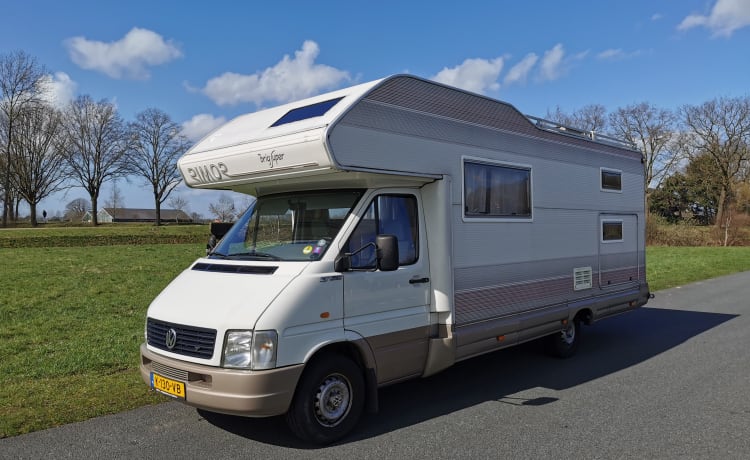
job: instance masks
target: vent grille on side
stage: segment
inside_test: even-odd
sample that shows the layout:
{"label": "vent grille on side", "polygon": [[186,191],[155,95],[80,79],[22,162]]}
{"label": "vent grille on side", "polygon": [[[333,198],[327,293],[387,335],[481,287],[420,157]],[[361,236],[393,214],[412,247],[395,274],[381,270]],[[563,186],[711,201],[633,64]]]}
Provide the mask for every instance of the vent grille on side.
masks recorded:
{"label": "vent grille on side", "polygon": [[592,267],[582,267],[580,268],[574,268],[574,289],[575,291],[592,288]]}

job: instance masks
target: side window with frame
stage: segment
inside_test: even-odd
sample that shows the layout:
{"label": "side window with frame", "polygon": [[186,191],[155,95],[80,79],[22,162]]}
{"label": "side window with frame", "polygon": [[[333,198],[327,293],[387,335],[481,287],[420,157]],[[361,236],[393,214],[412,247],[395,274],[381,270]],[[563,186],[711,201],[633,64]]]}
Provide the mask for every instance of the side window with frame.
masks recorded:
{"label": "side window with frame", "polygon": [[601,181],[600,183],[601,191],[620,192],[622,191],[622,171],[611,169],[604,168],[600,168],[600,173]]}
{"label": "side window with frame", "polygon": [[623,240],[623,220],[602,220],[601,223],[602,232],[601,237],[601,241],[605,243],[622,242]]}
{"label": "side window with frame", "polygon": [[347,242],[344,251],[351,253],[357,251],[371,243],[373,244],[353,255],[351,261],[351,269],[376,269],[376,252],[374,247],[375,237],[382,234],[395,235],[398,241],[399,265],[409,265],[415,263],[418,257],[418,209],[416,197],[412,195],[379,195],[371,203]]}
{"label": "side window with frame", "polygon": [[528,220],[532,219],[531,172],[531,167],[526,166],[465,161],[464,166],[464,218],[498,218]]}

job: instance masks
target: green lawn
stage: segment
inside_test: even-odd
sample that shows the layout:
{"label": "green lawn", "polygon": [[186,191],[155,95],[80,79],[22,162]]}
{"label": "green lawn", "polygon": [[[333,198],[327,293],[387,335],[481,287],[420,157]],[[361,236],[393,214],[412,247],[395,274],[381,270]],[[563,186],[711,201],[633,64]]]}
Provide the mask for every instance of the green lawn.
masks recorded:
{"label": "green lawn", "polygon": [[[0,377],[0,437],[6,437],[129,409],[163,400],[148,391],[138,375],[139,345],[142,341],[146,309],[151,301],[170,280],[204,252],[204,244],[158,244],[79,247],[29,247],[0,249]],[[750,248],[684,248],[652,247],[648,249],[647,272],[652,291],[739,271],[750,270]],[[38,230],[16,230],[8,232],[34,232]]]}
{"label": "green lawn", "polygon": [[649,282],[650,289],[654,291],[682,285],[703,279],[712,278],[737,272],[750,270],[750,247],[665,247],[658,246],[647,248],[647,278]]}
{"label": "green lawn", "polygon": [[145,313],[149,303],[170,280],[205,251],[201,245],[144,245],[140,246],[103,246],[97,247],[0,249],[0,356],[0,438],[133,408],[160,400],[148,392],[137,372],[138,348],[143,339]]}
{"label": "green lawn", "polygon": [[91,226],[63,227],[43,226],[35,228],[12,228],[0,229],[0,248],[53,247],[96,246],[115,245],[135,245],[165,243],[163,244],[201,243],[205,244],[209,233],[208,225],[170,225],[156,226],[144,224],[106,224],[95,227]]}

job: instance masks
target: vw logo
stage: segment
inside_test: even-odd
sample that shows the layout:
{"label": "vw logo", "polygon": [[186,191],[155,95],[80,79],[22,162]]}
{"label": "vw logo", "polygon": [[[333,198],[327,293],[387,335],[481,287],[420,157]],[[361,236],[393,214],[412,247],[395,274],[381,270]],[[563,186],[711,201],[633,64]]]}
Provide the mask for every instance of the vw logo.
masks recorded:
{"label": "vw logo", "polygon": [[168,349],[171,350],[175,347],[177,340],[177,333],[174,328],[170,328],[167,332],[166,334],[165,343]]}

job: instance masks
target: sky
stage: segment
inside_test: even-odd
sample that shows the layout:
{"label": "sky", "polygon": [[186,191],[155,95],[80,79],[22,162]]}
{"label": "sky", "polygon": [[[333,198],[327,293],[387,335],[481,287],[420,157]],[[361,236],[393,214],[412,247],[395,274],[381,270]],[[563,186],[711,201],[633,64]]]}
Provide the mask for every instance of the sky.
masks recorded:
{"label": "sky", "polygon": [[[53,103],[61,106],[81,94],[114,102],[125,122],[133,120],[138,112],[155,106],[169,114],[193,142],[235,116],[395,74],[406,73],[434,80],[511,103],[523,113],[542,117],[558,108],[568,113],[590,104],[601,104],[609,110],[645,101],[668,110],[717,98],[750,95],[750,0],[676,0],[460,1],[286,1],[263,2],[214,0],[210,2],[155,0],[118,1],[4,1],[0,31],[0,55],[20,49],[33,56],[49,71]],[[153,208],[153,196],[139,179],[117,182],[126,208]],[[174,192],[189,202],[189,210],[210,217],[207,206],[225,192],[192,190],[181,186]],[[73,199],[89,197],[79,186],[45,199],[40,205],[51,217]],[[111,196],[112,184],[107,184],[100,198],[100,206]],[[232,195],[239,208],[243,199]]]}

